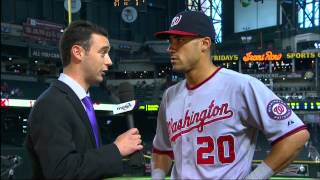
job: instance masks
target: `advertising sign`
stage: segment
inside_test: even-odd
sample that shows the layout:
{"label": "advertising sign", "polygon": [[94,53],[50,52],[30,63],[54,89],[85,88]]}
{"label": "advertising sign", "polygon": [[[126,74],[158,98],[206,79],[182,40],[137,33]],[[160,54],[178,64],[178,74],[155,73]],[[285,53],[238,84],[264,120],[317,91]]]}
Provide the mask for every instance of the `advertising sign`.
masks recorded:
{"label": "advertising sign", "polygon": [[251,51],[247,53],[246,54],[243,58],[244,63],[245,62],[249,62],[249,61],[253,62],[260,61],[277,61],[281,60],[282,56],[283,56],[282,53],[280,53],[276,54],[271,51],[266,51],[265,53],[261,54],[255,54]]}

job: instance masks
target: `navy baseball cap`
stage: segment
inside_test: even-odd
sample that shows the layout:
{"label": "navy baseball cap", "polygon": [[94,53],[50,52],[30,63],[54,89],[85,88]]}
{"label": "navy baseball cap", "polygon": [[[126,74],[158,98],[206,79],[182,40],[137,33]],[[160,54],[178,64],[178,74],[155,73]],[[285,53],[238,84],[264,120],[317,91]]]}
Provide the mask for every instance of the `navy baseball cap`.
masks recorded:
{"label": "navy baseball cap", "polygon": [[215,36],[213,24],[209,17],[202,12],[198,11],[184,11],[179,13],[172,19],[172,21],[169,30],[155,33],[155,36],[160,39],[167,39],[171,35],[190,36],[194,36],[209,37],[213,40]]}

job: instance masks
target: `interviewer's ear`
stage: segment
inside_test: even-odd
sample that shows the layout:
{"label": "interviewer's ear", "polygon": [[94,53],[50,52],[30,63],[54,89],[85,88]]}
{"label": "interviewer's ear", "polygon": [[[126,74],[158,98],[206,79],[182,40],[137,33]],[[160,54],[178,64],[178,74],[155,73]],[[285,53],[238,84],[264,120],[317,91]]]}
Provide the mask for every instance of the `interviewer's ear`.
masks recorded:
{"label": "interviewer's ear", "polygon": [[202,38],[201,43],[201,51],[205,51],[210,50],[211,44],[211,38],[207,37],[203,37],[205,38]]}
{"label": "interviewer's ear", "polygon": [[80,45],[73,45],[71,48],[71,60],[74,59],[79,60],[81,61],[85,53],[84,47],[83,49]]}

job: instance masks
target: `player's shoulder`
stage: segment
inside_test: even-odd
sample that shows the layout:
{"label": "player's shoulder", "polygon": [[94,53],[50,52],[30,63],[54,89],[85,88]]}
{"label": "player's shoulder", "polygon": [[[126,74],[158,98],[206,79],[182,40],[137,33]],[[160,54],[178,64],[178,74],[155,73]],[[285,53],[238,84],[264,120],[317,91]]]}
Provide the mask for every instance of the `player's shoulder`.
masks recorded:
{"label": "player's shoulder", "polygon": [[231,86],[235,87],[236,86],[241,88],[239,89],[255,88],[257,87],[264,88],[265,86],[260,80],[255,77],[251,76],[247,74],[243,74],[229,69],[222,68],[220,71],[220,78],[223,78],[224,82],[231,84]]}
{"label": "player's shoulder", "polygon": [[229,81],[233,83],[241,84],[246,83],[251,81],[256,78],[249,75],[240,73],[233,70],[228,69],[224,68],[221,68],[218,74],[219,77],[225,81]]}
{"label": "player's shoulder", "polygon": [[185,79],[169,87],[165,92],[165,96],[173,96],[173,97],[182,93],[186,88],[186,81]]}

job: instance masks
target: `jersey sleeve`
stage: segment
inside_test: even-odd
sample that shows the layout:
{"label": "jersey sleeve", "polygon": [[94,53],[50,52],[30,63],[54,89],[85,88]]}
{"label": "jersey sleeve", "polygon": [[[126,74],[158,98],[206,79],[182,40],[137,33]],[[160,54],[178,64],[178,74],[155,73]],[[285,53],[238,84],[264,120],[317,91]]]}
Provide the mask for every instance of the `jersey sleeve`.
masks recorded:
{"label": "jersey sleeve", "polygon": [[173,156],[172,151],[171,143],[169,137],[168,129],[166,119],[166,103],[167,95],[166,97],[167,91],[165,91],[162,100],[158,113],[157,119],[157,123],[156,134],[153,141],[153,153],[163,154],[167,154],[171,157]]}
{"label": "jersey sleeve", "polygon": [[243,88],[243,97],[245,100],[245,104],[246,108],[243,109],[248,112],[247,116],[248,124],[255,127],[264,133],[264,134],[268,140],[272,144],[282,139],[303,129],[306,129],[306,127],[302,121],[291,109],[287,104],[278,97],[266,86],[260,81],[255,78],[250,78],[250,79]]}

